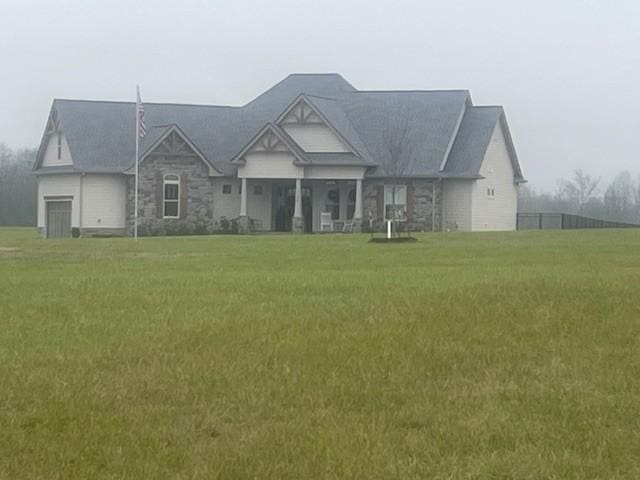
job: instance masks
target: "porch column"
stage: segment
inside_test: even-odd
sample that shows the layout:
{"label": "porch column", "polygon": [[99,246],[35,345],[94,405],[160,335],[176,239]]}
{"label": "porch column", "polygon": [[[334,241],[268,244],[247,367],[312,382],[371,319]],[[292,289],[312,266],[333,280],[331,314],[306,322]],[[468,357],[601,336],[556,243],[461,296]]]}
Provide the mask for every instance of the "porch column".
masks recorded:
{"label": "porch column", "polygon": [[292,231],[295,233],[302,233],[304,230],[304,225],[302,209],[302,198],[301,179],[296,179],[295,203],[294,214],[292,220]]}
{"label": "porch column", "polygon": [[241,182],[241,191],[240,208],[240,212],[238,222],[238,228],[240,233],[247,233],[249,230],[249,219],[247,213],[247,179],[242,177]]}
{"label": "porch column", "polygon": [[356,183],[356,195],[354,209],[353,223],[353,227],[354,231],[362,231],[362,218],[363,204],[362,197],[363,193],[362,188],[362,180],[357,178]]}
{"label": "porch column", "polygon": [[241,182],[241,197],[240,212],[240,216],[247,216],[247,179],[242,177]]}

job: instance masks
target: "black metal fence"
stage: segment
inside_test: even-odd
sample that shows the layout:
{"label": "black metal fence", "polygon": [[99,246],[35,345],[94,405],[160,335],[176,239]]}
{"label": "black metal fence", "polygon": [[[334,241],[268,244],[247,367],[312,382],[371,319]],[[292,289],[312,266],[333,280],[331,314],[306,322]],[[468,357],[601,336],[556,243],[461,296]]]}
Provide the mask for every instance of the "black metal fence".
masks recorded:
{"label": "black metal fence", "polygon": [[609,221],[591,218],[578,215],[562,213],[517,213],[517,230],[548,229],[579,229],[602,228],[640,228],[640,225],[620,222]]}

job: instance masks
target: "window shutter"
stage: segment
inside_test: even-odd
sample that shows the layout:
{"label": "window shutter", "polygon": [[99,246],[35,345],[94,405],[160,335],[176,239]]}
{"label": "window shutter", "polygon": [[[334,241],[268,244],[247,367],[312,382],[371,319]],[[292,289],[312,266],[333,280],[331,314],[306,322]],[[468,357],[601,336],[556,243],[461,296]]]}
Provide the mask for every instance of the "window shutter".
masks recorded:
{"label": "window shutter", "polygon": [[384,185],[381,185],[377,187],[377,219],[380,220],[384,220]]}
{"label": "window shutter", "polygon": [[155,196],[156,218],[163,219],[164,209],[163,201],[164,199],[164,187],[163,176],[161,172],[156,172],[155,177]]}
{"label": "window shutter", "polygon": [[411,183],[409,183],[406,188],[407,188],[406,193],[407,191],[406,206],[407,212],[406,216],[408,222],[413,222],[414,200],[414,185]]}
{"label": "window shutter", "polygon": [[180,177],[180,218],[182,219],[186,218],[188,209],[188,180],[186,174],[182,174]]}

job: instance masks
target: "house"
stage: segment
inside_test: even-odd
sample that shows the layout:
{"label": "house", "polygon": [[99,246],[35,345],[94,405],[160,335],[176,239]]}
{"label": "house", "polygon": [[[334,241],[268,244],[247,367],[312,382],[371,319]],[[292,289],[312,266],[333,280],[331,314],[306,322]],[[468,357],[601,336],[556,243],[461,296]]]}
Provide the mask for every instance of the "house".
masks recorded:
{"label": "house", "polygon": [[[148,129],[140,145],[139,180],[139,234],[144,235],[207,233],[227,231],[356,231],[383,227],[383,219],[392,217],[404,223],[407,229],[419,231],[459,230],[515,230],[518,185],[524,181],[503,109],[496,106],[474,106],[467,90],[435,91],[366,91],[358,90],[338,74],[292,74],[242,107],[145,103],[145,118]],[[53,102],[34,168],[38,181],[38,228],[47,237],[102,234],[132,235],[134,219],[135,103],[57,99]]]}

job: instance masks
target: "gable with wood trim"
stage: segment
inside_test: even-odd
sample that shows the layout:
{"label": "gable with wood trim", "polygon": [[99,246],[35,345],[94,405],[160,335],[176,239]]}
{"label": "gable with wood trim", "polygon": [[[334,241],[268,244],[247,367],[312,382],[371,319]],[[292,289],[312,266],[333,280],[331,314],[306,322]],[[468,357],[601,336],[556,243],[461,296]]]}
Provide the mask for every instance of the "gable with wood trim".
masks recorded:
{"label": "gable with wood trim", "polygon": [[295,142],[303,150],[307,152],[327,153],[332,152],[353,152],[348,143],[323,115],[320,110],[311,103],[303,94],[284,113],[278,123],[283,129]]}

